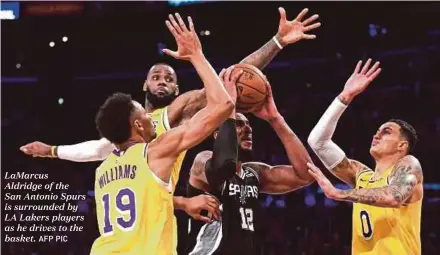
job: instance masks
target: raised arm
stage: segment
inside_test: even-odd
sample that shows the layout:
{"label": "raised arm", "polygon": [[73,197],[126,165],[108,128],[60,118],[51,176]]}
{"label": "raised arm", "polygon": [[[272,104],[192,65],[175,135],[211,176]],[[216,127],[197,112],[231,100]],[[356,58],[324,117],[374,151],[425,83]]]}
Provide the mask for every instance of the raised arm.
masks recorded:
{"label": "raised arm", "polygon": [[33,142],[25,145],[20,148],[25,154],[34,156],[35,157],[41,157],[58,158],[71,161],[77,162],[81,162],[100,161],[105,159],[115,148],[111,142],[104,138],[98,140],[93,140],[71,145],[65,145],[53,146],[40,142]]}
{"label": "raised arm", "polygon": [[369,69],[371,60],[370,58],[361,70],[362,61],[359,61],[353,73],[346,83],[342,92],[332,103],[323,115],[311,132],[308,138],[308,143],[327,169],[334,175],[342,181],[355,188],[356,178],[361,171],[367,167],[361,163],[347,158],[344,151],[332,141],[332,137],[337,125],[339,119],[349,104],[355,96],[363,91],[377,76],[380,73],[379,62]]}
{"label": "raised arm", "polygon": [[[241,62],[253,65],[262,70],[267,66],[283,47],[297,42],[303,39],[315,39],[316,35],[305,34],[307,32],[319,27],[322,24],[314,22],[319,16],[316,14],[307,19],[302,22],[309,9],[305,9],[292,21],[287,20],[285,10],[279,7],[280,19],[278,31],[276,35],[260,48],[245,58]],[[168,114],[171,127],[174,127],[190,119],[197,112],[201,109],[206,106],[206,97],[204,88],[187,92],[179,96],[172,102],[168,108]]]}
{"label": "raised arm", "polygon": [[258,173],[260,177],[260,183],[261,191],[265,193],[271,193],[276,194],[289,192],[308,185],[314,181],[313,177],[308,174],[307,167],[307,162],[311,162],[311,158],[303,144],[287,124],[278,111],[274,101],[271,87],[268,83],[268,99],[261,109],[260,109],[253,113],[258,117],[269,122],[283,144],[291,165],[270,166],[266,164],[257,162],[249,163]]}
{"label": "raised arm", "polygon": [[[202,48],[198,37],[194,29],[194,26],[190,17],[188,17],[189,27],[189,31],[178,13],[176,14],[177,22],[171,14],[170,21],[165,22],[169,29],[177,41],[178,47],[178,52],[173,52],[167,49],[164,52],[176,58],[189,60],[193,65],[204,83],[204,86],[206,91],[207,105],[195,115],[187,122],[167,132],[151,143],[148,155],[148,162],[157,175],[164,180],[168,181],[172,165],[179,154],[184,151],[200,143],[216,129],[230,114],[234,107],[234,103],[221,82],[215,71],[202,53]],[[238,72],[233,78],[236,80],[239,74]],[[232,72],[232,67],[227,72]]]}
{"label": "raised arm", "polygon": [[423,175],[421,166],[418,160],[414,157],[410,155],[407,155],[398,162],[394,167],[388,178],[389,182],[389,185],[381,188],[361,189],[340,190],[333,187],[329,180],[325,177],[319,169],[310,164],[310,172],[315,178],[328,198],[343,201],[347,201],[383,207],[397,208],[409,203],[413,203],[423,198]]}
{"label": "raised arm", "polygon": [[265,68],[280,51],[281,49],[289,44],[295,43],[303,39],[315,39],[316,35],[307,34],[305,33],[319,27],[322,24],[313,22],[320,16],[316,14],[303,21],[308,11],[307,8],[302,10],[295,19],[291,21],[287,20],[284,8],[279,7],[280,17],[279,25],[277,34],[273,37],[264,45],[259,49],[241,61],[241,62],[253,65],[261,70]]}

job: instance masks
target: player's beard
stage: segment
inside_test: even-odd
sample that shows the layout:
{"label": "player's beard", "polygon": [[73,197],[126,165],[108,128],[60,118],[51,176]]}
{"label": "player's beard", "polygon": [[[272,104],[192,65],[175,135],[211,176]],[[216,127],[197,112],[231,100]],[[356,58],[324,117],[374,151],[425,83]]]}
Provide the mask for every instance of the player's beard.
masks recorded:
{"label": "player's beard", "polygon": [[248,149],[246,150],[240,147],[239,145],[238,152],[238,159],[242,162],[249,162],[253,161],[253,157],[252,150]]}
{"label": "player's beard", "polygon": [[171,104],[177,96],[174,93],[169,95],[158,97],[158,96],[153,94],[147,86],[146,95],[146,104],[149,103],[156,109],[165,107]]}

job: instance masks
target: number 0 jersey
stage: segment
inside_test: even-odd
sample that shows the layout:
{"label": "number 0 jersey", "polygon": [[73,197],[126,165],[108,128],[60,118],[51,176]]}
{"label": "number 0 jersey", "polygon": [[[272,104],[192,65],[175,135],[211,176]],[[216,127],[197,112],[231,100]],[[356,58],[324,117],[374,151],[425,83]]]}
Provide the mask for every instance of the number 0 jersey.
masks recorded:
{"label": "number 0 jersey", "polygon": [[[187,245],[186,254],[193,255],[258,255],[261,251],[259,235],[259,220],[260,206],[258,198],[259,196],[259,183],[258,174],[250,167],[243,164],[241,172],[223,183],[221,194],[214,194],[221,201],[221,221],[208,224],[192,219],[189,220],[189,235]],[[205,193],[193,187],[188,184],[188,196],[191,197]]]}
{"label": "number 0 jersey", "polygon": [[[353,213],[352,254],[360,255],[379,255],[383,254],[416,255],[421,254],[420,226],[421,222],[421,210],[422,200],[406,205],[399,208],[387,208],[379,207],[357,203],[353,203]],[[356,189],[366,189],[383,187],[388,186],[388,179],[393,167],[390,167],[376,180],[372,182],[371,178],[374,174],[374,170],[367,170],[359,174],[356,183]]]}

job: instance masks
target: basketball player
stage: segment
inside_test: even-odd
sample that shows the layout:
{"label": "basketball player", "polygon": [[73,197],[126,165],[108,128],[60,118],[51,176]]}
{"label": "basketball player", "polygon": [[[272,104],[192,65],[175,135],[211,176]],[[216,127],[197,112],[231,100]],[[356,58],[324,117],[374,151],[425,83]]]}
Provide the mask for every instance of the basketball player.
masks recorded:
{"label": "basketball player", "polygon": [[350,185],[353,189],[341,190],[335,188],[316,166],[309,164],[311,175],[315,178],[327,197],[337,200],[353,202],[352,254],[383,254],[416,255],[421,254],[420,232],[421,210],[423,194],[423,175],[420,163],[411,153],[417,140],[415,129],[405,121],[393,119],[380,126],[373,138],[371,145],[370,152],[376,163],[374,170],[355,160],[347,158],[345,154],[331,139],[340,116],[355,97],[367,88],[370,83],[377,77],[381,70],[378,62],[369,69],[371,60],[370,58],[361,70],[361,60],[357,65],[355,71],[348,80],[343,90],[326,111],[312,131],[308,139],[309,144],[330,172],[344,182]]}
{"label": "basketball player", "polygon": [[[286,149],[288,157],[292,165],[271,166],[260,162],[251,162],[252,138],[252,129],[247,118],[242,113],[232,113],[215,134],[214,150],[200,152],[195,159],[191,170],[187,191],[189,197],[209,193],[214,195],[220,200],[222,209],[221,220],[206,224],[190,219],[190,231],[187,246],[187,253],[193,255],[218,254],[239,255],[255,255],[260,253],[262,240],[258,239],[261,221],[259,213],[259,193],[278,194],[286,193],[308,185],[314,180],[307,172],[307,164],[311,159],[306,149],[287,124],[278,111],[274,102],[270,85],[268,85],[269,98],[261,109],[254,112],[256,116],[268,122],[277,134]],[[236,91],[232,84],[224,83],[234,100]]]}
{"label": "basketball player", "polygon": [[175,175],[175,163],[183,152],[200,143],[216,129],[232,112],[234,104],[215,71],[204,56],[200,42],[190,17],[188,16],[189,30],[178,14],[175,15],[180,24],[173,24],[167,20],[166,24],[178,43],[178,50],[174,52],[168,50],[164,51],[175,58],[190,61],[203,81],[207,100],[206,106],[202,109],[187,122],[170,130],[156,139],[156,132],[152,121],[147,111],[137,102],[133,101],[129,95],[118,93],[108,98],[97,114],[96,123],[99,133],[117,147],[96,170],[95,189],[95,197],[100,235],[91,248],[91,254],[146,254],[169,255],[175,253],[174,214],[172,188],[178,180],[179,175]]}
{"label": "basketball player", "polygon": [[[177,76],[173,68],[167,64],[161,63],[156,63],[149,71],[142,89],[146,92],[145,109],[149,112],[155,126],[158,137],[170,129],[188,121],[195,113],[206,105],[206,98],[204,89],[189,91],[179,96],[179,87],[177,81]],[[315,35],[306,33],[321,26],[321,23],[315,21],[320,17],[316,14],[304,20],[308,12],[307,8],[302,10],[294,20],[287,20],[284,8],[279,7],[280,18],[279,25],[277,34],[259,49],[241,61],[244,63],[250,64],[262,69],[287,45],[292,44],[304,39],[316,39]],[[56,157],[61,159],[79,162],[100,161],[104,159],[114,150],[114,146],[107,139],[103,138],[99,140],[88,141],[72,145],[51,146],[40,142],[32,142],[19,148],[25,153],[37,157]],[[194,204],[182,197],[176,197],[175,203],[176,209],[185,209]],[[176,175],[178,175],[186,153],[184,151],[176,162]],[[176,28],[178,24],[174,17],[170,16],[171,22]],[[211,199],[204,196],[203,201],[207,201]],[[192,209],[197,211],[196,207]],[[190,214],[188,210],[185,211]]]}

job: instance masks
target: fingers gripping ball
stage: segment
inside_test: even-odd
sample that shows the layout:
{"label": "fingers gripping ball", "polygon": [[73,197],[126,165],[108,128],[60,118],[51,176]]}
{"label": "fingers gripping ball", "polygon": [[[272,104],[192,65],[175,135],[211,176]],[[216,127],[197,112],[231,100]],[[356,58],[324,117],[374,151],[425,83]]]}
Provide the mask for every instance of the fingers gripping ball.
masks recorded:
{"label": "fingers gripping ball", "polygon": [[243,70],[243,72],[240,76],[237,81],[237,100],[236,107],[237,111],[242,112],[249,112],[256,108],[260,107],[264,103],[267,98],[268,94],[267,85],[267,81],[263,73],[256,67],[252,65],[240,63],[235,65],[232,75],[236,72]]}

